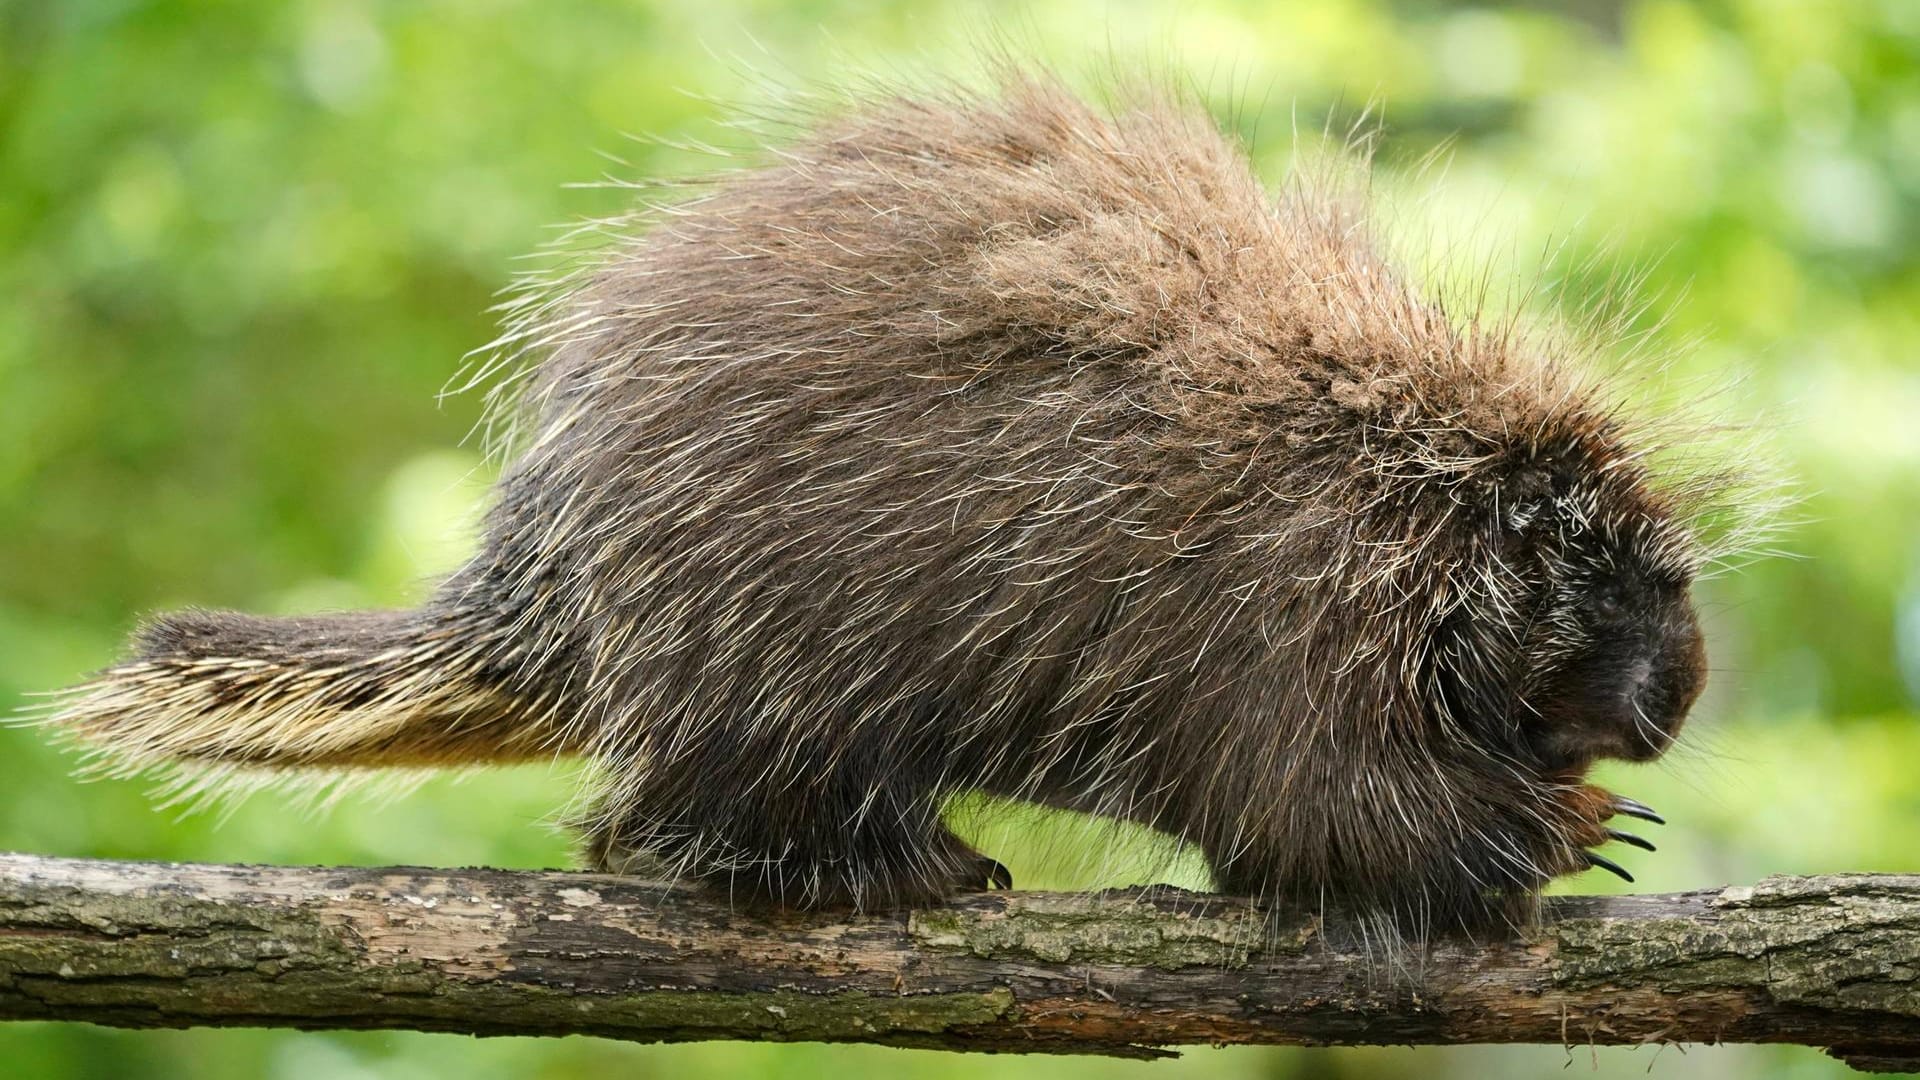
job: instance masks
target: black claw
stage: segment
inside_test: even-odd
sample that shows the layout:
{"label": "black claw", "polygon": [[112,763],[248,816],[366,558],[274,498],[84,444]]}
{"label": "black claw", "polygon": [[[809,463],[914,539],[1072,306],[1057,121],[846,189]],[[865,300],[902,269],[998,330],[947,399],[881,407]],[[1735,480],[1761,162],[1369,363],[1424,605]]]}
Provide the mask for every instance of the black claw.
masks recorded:
{"label": "black claw", "polygon": [[1589,866],[1604,869],[1615,874],[1627,882],[1631,883],[1635,880],[1632,875],[1622,867],[1608,859],[1591,851],[1582,851],[1582,855]]}
{"label": "black claw", "polygon": [[987,889],[1008,890],[1012,889],[1013,882],[1010,871],[1002,864],[996,860],[984,858],[981,864],[981,868],[984,872]]}
{"label": "black claw", "polygon": [[1649,807],[1635,800],[1621,796],[1613,796],[1612,808],[1615,813],[1647,821],[1654,824],[1665,825],[1665,819]]}
{"label": "black claw", "polygon": [[1606,829],[1607,835],[1613,839],[1650,852],[1657,850],[1656,845],[1649,841],[1637,835],[1614,829]]}

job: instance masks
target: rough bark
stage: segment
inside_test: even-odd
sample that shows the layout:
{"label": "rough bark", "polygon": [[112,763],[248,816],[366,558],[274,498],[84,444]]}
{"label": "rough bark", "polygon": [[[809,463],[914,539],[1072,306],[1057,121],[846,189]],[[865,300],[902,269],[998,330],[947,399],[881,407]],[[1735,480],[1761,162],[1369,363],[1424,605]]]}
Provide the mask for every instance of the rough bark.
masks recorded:
{"label": "rough bark", "polygon": [[631,878],[579,874],[400,868],[300,868],[131,863],[0,855],[0,1018],[81,1020],[124,1027],[217,1025],[411,1029],[492,1035],[582,1033],[641,1041],[722,1039],[850,1041],[951,1049],[1151,1055],[1176,1044],[1791,1042],[1824,1047],[1862,1069],[1920,1068],[1920,876],[1771,877],[1756,886],[1669,895],[1554,900],[1544,926],[1524,939],[1481,945],[1442,943],[1410,956],[1371,955],[1313,916],[1270,916],[1239,900],[1160,889],[1098,894],[982,893],[937,909],[874,915],[743,915],[710,897]]}

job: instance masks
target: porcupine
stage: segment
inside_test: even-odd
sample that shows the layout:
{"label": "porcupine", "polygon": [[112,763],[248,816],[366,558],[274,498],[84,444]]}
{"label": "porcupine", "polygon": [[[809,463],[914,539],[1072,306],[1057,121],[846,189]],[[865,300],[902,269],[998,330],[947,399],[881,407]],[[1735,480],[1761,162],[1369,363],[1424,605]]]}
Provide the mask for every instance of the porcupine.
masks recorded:
{"label": "porcupine", "polygon": [[940,808],[953,793],[980,792],[1146,824],[1204,852],[1222,888],[1283,905],[1342,905],[1418,929],[1525,918],[1548,879],[1601,865],[1615,815],[1658,816],[1585,780],[1596,759],[1654,759],[1670,745],[1703,684],[1706,658],[1689,588],[1708,556],[1694,521],[1704,485],[1658,472],[1635,423],[1581,354],[1501,321],[1457,317],[1384,256],[1350,187],[1294,179],[1272,194],[1201,109],[1163,93],[1096,109],[1048,79],[1017,78],[991,92],[944,91],[877,98],[673,204],[637,211],[599,262],[525,303],[491,366],[516,371],[516,435],[475,555],[412,610],[270,618],[198,609],[157,617],[137,633],[132,657],[67,694],[52,721],[128,772],[168,762],[223,771],[458,765],[585,754],[605,777],[581,823],[594,867],[648,857],[737,898],[783,907],[913,905],[1006,878],[1004,868],[948,831]]}

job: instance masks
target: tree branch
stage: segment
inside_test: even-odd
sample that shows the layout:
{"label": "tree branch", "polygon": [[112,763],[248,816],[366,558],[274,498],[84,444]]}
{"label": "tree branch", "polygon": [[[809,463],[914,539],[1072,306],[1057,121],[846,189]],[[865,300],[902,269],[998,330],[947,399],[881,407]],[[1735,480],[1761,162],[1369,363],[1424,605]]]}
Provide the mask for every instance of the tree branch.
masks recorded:
{"label": "tree branch", "polygon": [[1373,956],[1311,916],[1269,918],[1243,901],[1158,889],[1099,894],[984,893],[911,914],[747,916],[706,895],[630,878],[580,874],[400,868],[295,868],[133,863],[0,855],[0,1018],[81,1020],[129,1028],[214,1025],[411,1029],[492,1035],[581,1033],[643,1041],[723,1039],[848,1041],[951,1049],[1152,1055],[1172,1044],[1792,1042],[1824,1047],[1862,1069],[1920,1068],[1920,876],[1770,877],[1757,886],[1682,894],[1553,900],[1547,925],[1526,939],[1488,945],[1438,944],[1414,958]]}

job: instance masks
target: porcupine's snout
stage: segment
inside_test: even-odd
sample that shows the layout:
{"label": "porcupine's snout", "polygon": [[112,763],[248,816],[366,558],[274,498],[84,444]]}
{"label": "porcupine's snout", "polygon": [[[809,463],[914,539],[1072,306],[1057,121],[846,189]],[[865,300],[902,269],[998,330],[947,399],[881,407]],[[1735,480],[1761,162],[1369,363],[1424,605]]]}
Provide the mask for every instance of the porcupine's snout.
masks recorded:
{"label": "porcupine's snout", "polygon": [[1533,754],[1547,770],[1580,769],[1601,757],[1649,762],[1671,747],[1704,685],[1707,671],[1704,644],[1696,613],[1685,590],[1654,604],[1637,605],[1627,618],[1598,620],[1594,642],[1569,665],[1542,702],[1541,723],[1533,730]]}
{"label": "porcupine's snout", "polygon": [[1659,628],[1650,636],[1648,655],[1634,665],[1630,679],[1622,691],[1623,703],[1617,723],[1623,731],[1620,758],[1642,761],[1657,757],[1672,744],[1705,684],[1706,660],[1704,641],[1692,604],[1683,599],[1669,609]]}

